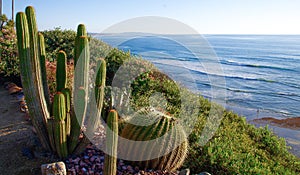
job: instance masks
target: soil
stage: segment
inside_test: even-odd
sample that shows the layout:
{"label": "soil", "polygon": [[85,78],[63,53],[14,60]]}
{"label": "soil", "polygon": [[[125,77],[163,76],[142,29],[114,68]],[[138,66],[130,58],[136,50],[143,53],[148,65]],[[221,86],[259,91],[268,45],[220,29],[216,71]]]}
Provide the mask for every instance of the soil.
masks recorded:
{"label": "soil", "polygon": [[51,163],[53,160],[48,157],[42,150],[37,138],[33,132],[33,128],[30,122],[25,119],[25,113],[20,112],[18,103],[13,95],[9,95],[7,90],[4,89],[2,84],[0,90],[0,175],[9,175],[7,174],[16,175],[41,175],[40,166],[46,163]]}

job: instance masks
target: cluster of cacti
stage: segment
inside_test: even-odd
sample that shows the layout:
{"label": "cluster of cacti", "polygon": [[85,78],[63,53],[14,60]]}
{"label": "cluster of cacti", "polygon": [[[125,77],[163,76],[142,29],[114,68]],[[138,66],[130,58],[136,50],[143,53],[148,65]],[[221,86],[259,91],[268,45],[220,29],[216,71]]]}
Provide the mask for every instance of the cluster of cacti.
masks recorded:
{"label": "cluster of cacti", "polygon": [[175,170],[181,166],[187,154],[188,144],[186,136],[184,131],[181,127],[176,121],[173,117],[166,115],[152,108],[147,108],[137,112],[128,122],[122,131],[121,136],[127,139],[134,141],[140,142],[144,141],[145,143],[140,144],[136,143],[128,144],[120,146],[122,153],[125,153],[125,157],[139,161],[133,162],[141,168],[148,169],[155,169],[172,171]]}
{"label": "cluster of cacti", "polygon": [[[63,158],[73,153],[80,153],[86,146],[89,142],[88,138],[92,137],[96,128],[99,124],[103,106],[106,75],[106,64],[104,60],[100,60],[98,65],[99,69],[96,76],[94,98],[88,99],[89,89],[88,85],[89,77],[89,62],[90,58],[89,47],[89,42],[86,31],[85,26],[81,24],[78,27],[74,51],[74,64],[75,68],[73,93],[66,86],[67,82],[66,55],[65,51],[60,51],[57,56],[56,82],[57,90],[52,105],[50,102],[45,63],[46,55],[43,35],[39,34],[37,29],[34,9],[30,6],[26,8],[26,13],[20,12],[17,14],[16,23],[19,56],[20,62],[22,83],[32,122],[37,132],[37,134],[43,146],[47,150],[51,150]],[[174,170],[182,164],[187,152],[187,139],[184,130],[176,123],[176,119],[154,110],[143,110],[138,112],[131,118],[130,122],[125,124],[121,134],[122,137],[134,141],[147,141],[156,139],[167,135],[159,145],[159,149],[153,148],[151,144],[146,144],[139,148],[136,144],[121,145],[122,149],[126,149],[127,154],[144,161],[138,161],[139,168],[148,168],[166,170]],[[107,175],[117,174],[116,166],[118,137],[118,113],[114,110],[110,110],[107,120],[107,128],[105,165],[103,173]],[[95,106],[90,106],[91,111],[87,120],[87,129],[83,135],[83,139],[79,139],[82,132],[83,123],[87,115],[87,108],[88,104],[95,104]],[[123,104],[124,98],[120,93],[117,102],[119,106],[128,106],[129,102],[129,97],[125,99],[126,103]],[[157,149],[161,156],[157,157],[151,157]],[[173,149],[172,145],[179,145]]]}
{"label": "cluster of cacti", "polygon": [[[74,49],[75,51],[75,69],[73,93],[66,87],[67,82],[66,55],[65,51],[60,51],[57,55],[56,84],[57,91],[52,104],[50,102],[45,63],[46,55],[43,35],[38,33],[34,9],[30,6],[26,8],[26,13],[18,12],[16,20],[16,26],[18,42],[19,57],[21,68],[22,83],[32,122],[37,131],[37,134],[43,146],[47,150],[51,150],[55,152],[61,157],[65,157],[69,154],[75,152],[79,153],[81,148],[84,148],[87,143],[79,139],[80,134],[82,133],[81,129],[85,118],[88,102],[88,95],[89,61],[90,58],[88,37],[84,25],[79,25]],[[95,130],[97,122],[99,125],[100,116],[103,103],[104,89],[106,72],[106,63],[102,60],[96,83],[97,112],[88,118],[92,127],[86,126]],[[85,137],[83,140],[87,140]]]}

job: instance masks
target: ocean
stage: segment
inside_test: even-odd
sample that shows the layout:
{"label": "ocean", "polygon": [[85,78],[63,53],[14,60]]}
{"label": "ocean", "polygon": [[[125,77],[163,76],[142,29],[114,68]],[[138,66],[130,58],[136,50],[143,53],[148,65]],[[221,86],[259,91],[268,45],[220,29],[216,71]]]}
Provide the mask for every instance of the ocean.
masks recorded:
{"label": "ocean", "polygon": [[[122,50],[129,51],[133,54],[141,57],[152,62],[161,70],[170,76],[171,78],[195,92],[199,92],[204,96],[208,98],[214,98],[213,89],[216,87],[222,90],[224,99],[222,104],[227,108],[247,117],[248,120],[256,118],[268,117],[283,118],[300,116],[300,35],[202,35],[175,35],[129,34],[109,34],[97,35],[98,38],[109,44]],[[213,81],[224,81],[223,84],[213,82]]]}

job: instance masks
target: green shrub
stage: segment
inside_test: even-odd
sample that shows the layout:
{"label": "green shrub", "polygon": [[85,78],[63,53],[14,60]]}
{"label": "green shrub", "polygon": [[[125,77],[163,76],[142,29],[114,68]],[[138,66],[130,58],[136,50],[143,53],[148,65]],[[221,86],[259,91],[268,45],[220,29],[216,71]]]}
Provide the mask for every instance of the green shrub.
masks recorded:
{"label": "green shrub", "polygon": [[67,58],[70,59],[74,57],[73,49],[74,47],[76,32],[71,30],[62,30],[61,28],[57,27],[53,29],[55,30],[48,30],[41,32],[44,36],[45,40],[45,44],[47,56],[48,59],[52,61],[56,59],[56,57],[57,53],[61,50],[65,51],[67,55]]}
{"label": "green shrub", "polygon": [[92,37],[90,37],[90,43],[89,41],[90,47],[90,52],[91,60],[94,61],[98,60],[100,58],[105,58],[109,53],[112,48],[107,44],[103,42],[102,41]]}
{"label": "green shrub", "polygon": [[108,53],[105,58],[105,60],[107,63],[107,73],[106,84],[109,86],[111,86],[115,73],[117,72],[119,68],[123,63],[131,58],[130,52],[124,52],[119,50],[115,48],[112,48]]}
{"label": "green shrub", "polygon": [[7,77],[14,76],[19,76],[19,63],[17,55],[17,40],[13,21],[6,21],[2,19],[1,25],[0,38],[0,74]]}
{"label": "green shrub", "polygon": [[[300,160],[290,153],[289,152],[284,139],[280,139],[272,132],[267,127],[263,128],[257,128],[247,123],[245,119],[231,112],[225,111],[223,120],[218,130],[212,139],[203,147],[199,147],[197,140],[200,138],[201,132],[205,122],[204,122],[208,115],[199,116],[199,120],[189,138],[190,144],[189,156],[185,163],[185,167],[189,167],[194,172],[208,171],[214,174],[299,174],[300,170]],[[209,107],[205,109],[209,111]],[[210,103],[206,101],[205,103]]]}

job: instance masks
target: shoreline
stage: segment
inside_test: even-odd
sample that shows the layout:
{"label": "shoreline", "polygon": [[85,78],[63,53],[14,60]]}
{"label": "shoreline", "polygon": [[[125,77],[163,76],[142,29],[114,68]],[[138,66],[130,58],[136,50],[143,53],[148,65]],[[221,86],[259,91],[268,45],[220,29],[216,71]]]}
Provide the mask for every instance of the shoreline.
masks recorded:
{"label": "shoreline", "polygon": [[280,115],[277,113],[267,112],[263,111],[259,111],[259,113],[254,109],[244,108],[233,106],[225,106],[226,110],[232,111],[237,114],[241,117],[245,117],[248,123],[253,125],[257,127],[264,127],[268,125],[269,129],[273,131],[277,136],[285,139],[288,146],[292,147],[291,148],[290,152],[299,158],[300,158],[300,117],[284,117],[284,115]]}

